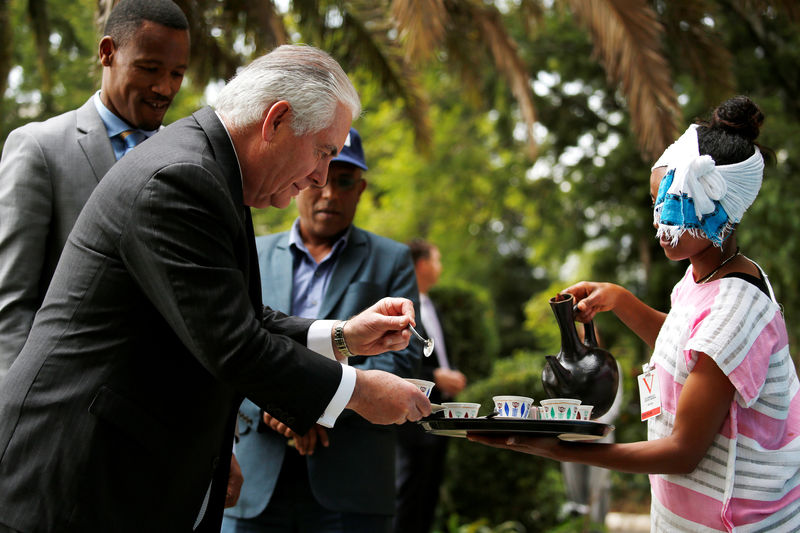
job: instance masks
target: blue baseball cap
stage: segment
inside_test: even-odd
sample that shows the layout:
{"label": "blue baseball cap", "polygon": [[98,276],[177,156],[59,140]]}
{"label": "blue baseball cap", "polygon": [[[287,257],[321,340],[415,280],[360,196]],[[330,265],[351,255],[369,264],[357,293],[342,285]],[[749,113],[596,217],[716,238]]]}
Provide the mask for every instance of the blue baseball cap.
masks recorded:
{"label": "blue baseball cap", "polygon": [[351,164],[364,170],[369,170],[366,164],[362,145],[361,138],[357,130],[351,127],[341,152],[330,161],[333,162],[343,162]]}

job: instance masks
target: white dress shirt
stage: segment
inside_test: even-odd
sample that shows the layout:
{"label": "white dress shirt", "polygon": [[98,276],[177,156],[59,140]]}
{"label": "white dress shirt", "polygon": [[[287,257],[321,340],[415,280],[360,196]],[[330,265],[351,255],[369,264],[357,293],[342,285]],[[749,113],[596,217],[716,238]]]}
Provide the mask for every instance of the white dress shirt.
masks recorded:
{"label": "white dress shirt", "polygon": [[443,331],[434,306],[428,295],[424,293],[420,293],[420,318],[428,337],[433,339],[434,343],[434,350],[441,368],[450,369],[449,365]]}

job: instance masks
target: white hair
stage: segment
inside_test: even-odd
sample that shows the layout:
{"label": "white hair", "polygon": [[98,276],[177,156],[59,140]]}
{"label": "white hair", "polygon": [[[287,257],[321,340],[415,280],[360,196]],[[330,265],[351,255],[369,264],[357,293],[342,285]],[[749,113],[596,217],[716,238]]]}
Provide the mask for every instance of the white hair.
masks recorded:
{"label": "white hair", "polygon": [[331,125],[338,103],[344,104],[352,113],[352,119],[357,118],[361,111],[360,99],[353,85],[339,64],[325,52],[311,46],[299,45],[283,45],[258,58],[242,69],[219,93],[214,108],[236,128],[244,127],[263,120],[264,111],[277,101],[287,100],[292,107],[292,120],[290,124],[294,133],[300,135],[317,132]]}

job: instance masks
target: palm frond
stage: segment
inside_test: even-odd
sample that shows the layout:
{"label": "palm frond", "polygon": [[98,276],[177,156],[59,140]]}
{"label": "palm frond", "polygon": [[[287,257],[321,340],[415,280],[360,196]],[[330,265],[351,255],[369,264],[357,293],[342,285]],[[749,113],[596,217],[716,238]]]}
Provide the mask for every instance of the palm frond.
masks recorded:
{"label": "palm frond", "polygon": [[247,19],[246,32],[251,35],[253,35],[257,53],[261,54],[266,52],[281,44],[288,43],[288,34],[282,18],[278,12],[274,3],[272,0],[253,0],[246,3],[246,7],[248,15]]}
{"label": "palm frond", "polygon": [[469,17],[480,35],[480,41],[485,44],[491,54],[497,69],[506,80],[519,106],[521,115],[526,127],[528,148],[532,158],[536,158],[537,148],[532,131],[536,120],[536,115],[529,75],[515,43],[508,33],[497,8],[480,2],[448,0],[448,7],[454,9],[462,9],[467,10]]}
{"label": "palm frond", "polygon": [[457,12],[450,8],[449,12],[452,28],[460,28],[460,31],[447,30],[443,44],[441,66],[442,72],[457,78],[462,88],[461,98],[470,102],[475,108],[480,108],[487,99],[484,78],[485,74],[481,55],[489,56],[488,51],[484,50],[477,31],[472,27],[472,23],[467,12]]}
{"label": "palm frond", "polygon": [[655,159],[676,138],[680,125],[680,110],[672,83],[669,65],[662,51],[661,41],[664,31],[654,12],[645,0],[611,0],[599,1],[569,0],[570,8],[580,21],[590,32],[594,41],[595,52],[604,65],[610,83],[620,86],[629,108],[633,129],[639,140],[640,151],[645,159]]}
{"label": "palm frond", "polygon": [[415,143],[419,150],[425,153],[430,151],[432,139],[432,130],[428,110],[428,100],[419,80],[419,74],[413,66],[406,58],[398,42],[391,37],[393,26],[387,19],[384,10],[375,7],[374,2],[366,1],[355,1],[346,3],[346,10],[342,13],[343,25],[335,33],[338,42],[334,54],[346,69],[364,67],[377,75],[381,85],[390,97],[396,97],[403,101],[406,116],[415,131]]}
{"label": "palm frond", "polygon": [[526,34],[530,35],[533,31],[534,26],[540,24],[544,18],[545,14],[545,7],[542,0],[520,0],[518,12],[522,18],[523,26]]}
{"label": "palm frond", "polygon": [[448,18],[443,0],[393,0],[391,4],[391,14],[396,22],[400,40],[405,44],[407,59],[411,61],[423,61],[441,44]]}
{"label": "palm frond", "polygon": [[296,14],[300,31],[308,43],[321,43],[326,32],[326,17],[329,7],[329,2],[323,2],[316,0],[292,0],[292,11]]}
{"label": "palm frond", "polygon": [[679,65],[684,65],[694,79],[700,82],[703,92],[706,106],[714,106],[733,91],[734,84],[731,55],[717,35],[703,20],[715,11],[715,7],[707,0],[693,0],[684,2],[666,2],[662,18],[670,42],[676,46],[675,60]]}
{"label": "palm frond", "polygon": [[788,20],[792,22],[796,22],[800,21],[800,4],[795,0],[742,0],[741,3],[743,8],[756,14],[761,15],[769,13],[773,16],[783,15],[787,16]]}
{"label": "palm frond", "polygon": [[220,79],[227,80],[235,74],[237,68],[246,62],[235,50],[233,40],[238,32],[232,31],[237,27],[239,11],[230,7],[222,8],[216,0],[174,0],[184,12],[189,22],[191,40],[189,68],[193,83],[201,87],[211,80]]}
{"label": "palm frond", "polygon": [[[432,137],[427,98],[418,80],[419,75],[406,59],[396,38],[396,28],[387,15],[389,3],[370,0],[294,0],[291,4],[302,39],[327,51],[338,60],[346,72],[362,67],[375,75],[385,94],[390,98],[397,98],[403,102],[406,117],[414,130],[416,146],[423,152],[429,151]],[[332,15],[337,24],[333,28],[330,24]]]}

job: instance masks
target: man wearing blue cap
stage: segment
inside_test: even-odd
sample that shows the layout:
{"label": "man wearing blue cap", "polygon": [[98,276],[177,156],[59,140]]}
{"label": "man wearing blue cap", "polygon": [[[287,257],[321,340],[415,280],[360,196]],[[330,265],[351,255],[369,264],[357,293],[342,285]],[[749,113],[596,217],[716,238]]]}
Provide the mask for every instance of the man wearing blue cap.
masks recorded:
{"label": "man wearing blue cap", "polygon": [[[305,435],[297,435],[246,399],[238,411],[240,440],[235,451],[245,479],[237,505],[226,511],[222,532],[390,533],[395,503],[395,428],[375,425],[346,409],[332,430],[317,425]],[[299,216],[290,231],[256,238],[264,305],[302,317],[347,319],[383,296],[405,297],[419,304],[414,266],[407,246],[352,226],[359,200],[367,185],[362,173],[367,170],[360,135],[352,127],[341,153],[330,162],[327,183],[322,187],[311,186],[297,195]],[[361,369],[381,369],[407,378],[417,375],[422,351],[414,344],[404,350],[371,357],[349,357],[348,364]]]}

